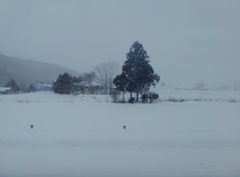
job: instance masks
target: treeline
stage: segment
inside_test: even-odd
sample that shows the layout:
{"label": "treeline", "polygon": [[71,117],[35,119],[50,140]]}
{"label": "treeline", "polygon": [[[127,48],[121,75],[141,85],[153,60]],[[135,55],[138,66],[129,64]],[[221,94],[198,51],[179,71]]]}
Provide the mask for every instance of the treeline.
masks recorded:
{"label": "treeline", "polygon": [[5,90],[1,91],[1,94],[11,94],[26,93],[35,92],[36,90],[35,86],[32,84],[31,84],[27,87],[26,85],[22,85],[21,87],[17,84],[15,80],[13,80],[15,79],[11,80],[3,87],[6,88]]}
{"label": "treeline", "polygon": [[[155,87],[155,86],[160,80],[160,76],[155,73],[150,63],[149,57],[146,51],[144,50],[143,45],[137,41],[130,47],[130,51],[126,55],[126,60],[123,65],[121,69],[121,74],[119,71],[119,67],[118,63],[114,62],[108,62],[102,63],[93,67],[93,71],[88,73],[84,73],[77,77],[76,76],[72,76],[67,72],[59,75],[57,79],[53,83],[51,87],[54,93],[63,94],[108,94],[112,96],[114,102],[125,102],[125,97],[124,95],[128,92],[130,95],[128,102],[132,103],[140,101],[144,103],[151,102],[158,98],[158,94],[149,91],[151,86]],[[13,79],[4,87],[11,87],[11,92],[19,93],[21,89]],[[28,88],[25,86],[23,87],[22,92],[33,92],[37,89],[35,87],[32,83]],[[132,96],[134,92],[137,96]]]}
{"label": "treeline", "polygon": [[[76,94],[83,93],[94,94],[98,93],[105,94],[110,94],[113,98],[115,102],[125,101],[124,94],[129,91],[130,97],[128,101],[131,103],[141,101],[145,103],[150,101],[151,102],[159,97],[157,93],[149,92],[150,86],[155,86],[160,80],[160,76],[154,72],[153,68],[150,64],[149,57],[147,53],[144,49],[142,45],[138,41],[134,42],[129,51],[126,55],[127,60],[124,63],[122,67],[122,73],[117,76],[118,68],[118,64],[114,62],[109,62],[100,64],[94,67],[93,66],[94,72],[87,73],[80,76],[78,78],[74,77],[67,73],[60,75],[59,76],[56,81],[53,85],[53,89],[55,93],[64,94]],[[123,97],[120,100],[119,96],[122,92]],[[133,93],[136,93],[136,97],[133,96]]]}
{"label": "treeline", "polygon": [[102,90],[102,87],[98,85],[94,84],[96,79],[96,75],[95,72],[89,72],[91,73],[86,73],[81,75],[78,77],[72,76],[68,73],[60,74],[56,81],[53,84],[53,89],[54,93],[65,94],[75,94],[73,95],[80,94],[101,94]]}
{"label": "treeline", "polygon": [[53,90],[55,93],[64,94],[111,94],[113,87],[113,80],[117,73],[119,68],[119,65],[115,62],[107,62],[99,64],[94,67],[93,66],[94,71],[88,73],[84,73],[82,74],[78,77],[74,77],[72,76],[68,73],[60,74],[57,79],[54,83],[53,86]]}

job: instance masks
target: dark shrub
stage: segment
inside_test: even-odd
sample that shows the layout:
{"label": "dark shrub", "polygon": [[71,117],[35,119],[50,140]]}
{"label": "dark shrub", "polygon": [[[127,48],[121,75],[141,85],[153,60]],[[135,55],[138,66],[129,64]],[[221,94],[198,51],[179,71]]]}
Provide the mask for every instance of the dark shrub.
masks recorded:
{"label": "dark shrub", "polygon": [[134,103],[135,102],[135,98],[133,97],[132,97],[127,101],[130,103]]}

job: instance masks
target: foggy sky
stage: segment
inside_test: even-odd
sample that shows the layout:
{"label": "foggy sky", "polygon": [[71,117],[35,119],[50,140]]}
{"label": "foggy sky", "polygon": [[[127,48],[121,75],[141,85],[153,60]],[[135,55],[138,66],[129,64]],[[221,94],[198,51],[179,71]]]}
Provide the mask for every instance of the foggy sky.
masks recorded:
{"label": "foggy sky", "polygon": [[13,56],[56,64],[73,69],[81,73],[92,71],[92,67],[102,62],[111,61],[115,61],[122,65],[126,59],[126,55],[134,41],[140,41],[150,57],[150,63],[155,71],[161,76],[161,82],[185,86],[193,85],[198,82],[202,82],[206,83],[208,87],[214,87],[214,84],[233,86],[234,82],[240,83],[240,1],[226,0],[154,0],[66,0],[0,0],[0,53],[9,56]]}

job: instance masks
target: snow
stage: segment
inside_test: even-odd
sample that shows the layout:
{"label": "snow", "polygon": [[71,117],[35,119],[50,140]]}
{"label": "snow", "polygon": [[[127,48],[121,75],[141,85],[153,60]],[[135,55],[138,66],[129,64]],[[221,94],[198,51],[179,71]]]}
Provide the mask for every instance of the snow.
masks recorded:
{"label": "snow", "polygon": [[0,95],[0,104],[1,102],[6,103],[10,102],[23,103],[94,103],[111,102],[111,97],[107,95],[75,95],[77,96],[71,95],[62,95],[54,94],[51,92],[36,92],[34,93],[25,94],[9,95]]}
{"label": "snow", "polygon": [[[106,176],[138,176],[161,176],[165,177],[208,176],[240,176],[240,118],[240,102],[229,102],[230,99],[239,99],[239,92],[223,92],[197,91],[193,92],[183,91],[161,91],[160,96],[163,100],[168,97],[179,98],[188,98],[189,101],[179,103],[175,102],[162,101],[154,104],[113,104],[108,96],[98,95],[93,96],[89,95],[60,95],[49,92],[12,95],[0,95],[0,177],[28,177],[33,176],[46,177],[87,176],[91,177]],[[205,98],[200,101],[192,101],[193,98]],[[34,124],[33,130],[29,127]],[[127,129],[122,129],[125,124]]]}
{"label": "snow", "polygon": [[3,91],[7,91],[11,89],[10,87],[0,87],[0,91],[5,92]]}
{"label": "snow", "polygon": [[238,91],[219,91],[209,90],[205,91],[191,90],[161,90],[160,93],[160,100],[166,100],[170,98],[181,99],[188,101],[226,101],[233,102],[235,101],[240,102],[240,92]]}

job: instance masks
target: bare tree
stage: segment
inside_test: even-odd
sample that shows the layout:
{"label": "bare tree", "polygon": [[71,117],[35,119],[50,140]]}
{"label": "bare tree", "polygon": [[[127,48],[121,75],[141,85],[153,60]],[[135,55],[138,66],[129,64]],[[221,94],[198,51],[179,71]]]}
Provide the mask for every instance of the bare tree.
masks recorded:
{"label": "bare tree", "polygon": [[84,86],[86,84],[88,86],[90,94],[93,94],[93,82],[96,77],[96,76],[95,72],[90,72],[88,73],[84,73],[83,75],[83,79],[85,83],[84,82]]}
{"label": "bare tree", "polygon": [[96,82],[102,85],[102,86],[104,90],[104,94],[107,94],[111,92],[111,90],[113,83],[113,79],[116,75],[118,72],[119,68],[119,64],[115,62],[104,62],[106,63],[102,63],[92,68],[95,70],[96,76]]}

